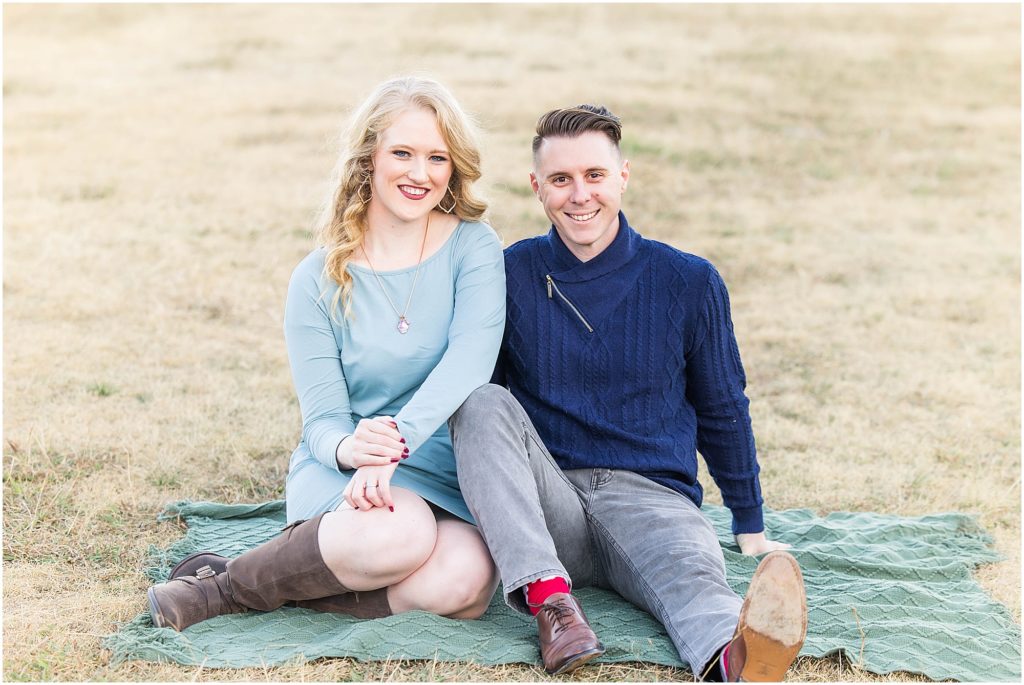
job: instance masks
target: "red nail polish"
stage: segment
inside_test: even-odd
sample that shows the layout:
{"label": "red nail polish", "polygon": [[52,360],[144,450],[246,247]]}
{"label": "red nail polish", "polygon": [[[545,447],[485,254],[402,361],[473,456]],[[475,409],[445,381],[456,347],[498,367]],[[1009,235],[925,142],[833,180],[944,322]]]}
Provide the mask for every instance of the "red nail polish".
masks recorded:
{"label": "red nail polish", "polygon": [[391,463],[395,463],[401,460],[398,458],[393,458],[389,461],[391,461]]}
{"label": "red nail polish", "polygon": [[405,442],[406,444],[406,440],[404,438],[400,438],[400,442],[404,444]]}
{"label": "red nail polish", "polygon": [[389,506],[389,510],[392,512],[396,511],[395,510],[393,506]]}

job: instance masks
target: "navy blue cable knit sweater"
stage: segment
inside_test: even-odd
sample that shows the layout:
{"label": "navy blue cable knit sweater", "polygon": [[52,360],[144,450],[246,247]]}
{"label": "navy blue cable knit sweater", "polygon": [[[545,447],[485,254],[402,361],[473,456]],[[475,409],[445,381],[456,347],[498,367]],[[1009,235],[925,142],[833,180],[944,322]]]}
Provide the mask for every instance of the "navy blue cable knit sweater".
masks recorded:
{"label": "navy blue cable knit sweater", "polygon": [[700,506],[704,492],[697,478],[697,449],[701,452],[733,518],[733,534],[763,531],[762,504],[754,439],[744,388],[746,383],[731,320],[728,294],[723,280],[709,261],[639,235],[619,212],[620,228],[612,244],[597,257],[583,263],[566,248],[553,227],[548,234],[520,241],[505,250],[507,289],[507,324],[494,382],[507,386],[524,407],[561,468],[606,468],[631,470],[679,492]]}

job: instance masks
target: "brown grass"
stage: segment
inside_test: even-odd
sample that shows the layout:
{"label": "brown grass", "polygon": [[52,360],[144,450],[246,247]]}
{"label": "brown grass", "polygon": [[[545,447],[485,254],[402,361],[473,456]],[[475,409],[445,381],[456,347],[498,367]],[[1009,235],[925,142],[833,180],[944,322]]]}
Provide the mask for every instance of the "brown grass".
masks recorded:
{"label": "brown grass", "polygon": [[[99,639],[144,608],[142,561],[148,544],[166,544],[181,533],[154,519],[164,502],[184,498],[246,502],[278,497],[300,426],[280,328],[289,271],[311,247],[308,230],[333,160],[333,141],[345,110],[387,75],[420,69],[445,81],[486,126],[485,175],[494,224],[507,242],[545,230],[543,214],[526,187],[532,123],[547,107],[598,100],[623,116],[634,175],[625,203],[630,220],[646,234],[713,259],[729,282],[770,507],[922,514],[943,511],[976,512],[1007,559],[976,573],[985,588],[1020,617],[1020,9],[1012,6],[520,6],[25,5],[4,7],[4,678],[14,680],[546,680],[537,668],[331,660],[291,667],[218,671],[143,663],[111,667]],[[690,673],[663,667],[588,666],[574,680],[686,680]],[[793,680],[882,680],[837,659],[799,661]]]}

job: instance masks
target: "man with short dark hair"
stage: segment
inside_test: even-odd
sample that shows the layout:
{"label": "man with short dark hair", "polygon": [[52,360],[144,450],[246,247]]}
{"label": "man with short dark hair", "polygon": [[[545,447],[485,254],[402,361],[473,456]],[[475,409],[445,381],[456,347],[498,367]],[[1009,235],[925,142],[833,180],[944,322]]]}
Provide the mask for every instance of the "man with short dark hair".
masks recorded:
{"label": "man with short dark hair", "polygon": [[[780,680],[799,651],[806,631],[806,603],[801,573],[794,558],[765,536],[756,456],[741,361],[733,332],[726,286],[710,262],[638,235],[619,208],[631,171],[619,148],[621,121],[602,106],[584,105],[547,112],[538,122],[531,184],[553,226],[547,234],[522,241],[506,249],[507,315],[505,335],[493,383],[476,390],[450,421],[462,492],[501,573],[507,603],[515,609],[536,614],[545,669],[552,673],[569,672],[605,651],[571,592],[571,584],[609,587],[659,619],[693,673],[705,680]],[[744,554],[765,553],[743,602],[726,584],[723,554],[715,531],[699,509],[704,492],[697,480],[697,449],[701,452],[732,514],[732,531]]]}

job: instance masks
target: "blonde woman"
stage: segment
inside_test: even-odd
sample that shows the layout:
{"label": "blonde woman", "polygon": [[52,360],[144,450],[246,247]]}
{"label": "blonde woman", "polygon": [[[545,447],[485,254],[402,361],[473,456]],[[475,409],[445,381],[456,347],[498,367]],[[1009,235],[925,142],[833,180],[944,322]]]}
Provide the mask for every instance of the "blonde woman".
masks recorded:
{"label": "blonde woman", "polygon": [[232,560],[208,552],[191,556],[174,569],[171,580],[148,590],[153,624],[180,630],[216,615],[252,610],[269,611],[286,604],[371,618],[417,609],[451,617],[476,618],[483,614],[498,583],[494,565],[461,495],[446,421],[476,387],[490,380],[506,318],[503,255],[495,232],[481,220],[487,208],[471,187],[481,174],[474,126],[449,92],[436,81],[404,77],[381,84],[352,116],[337,168],[333,195],[320,223],[319,246],[296,267],[289,284],[284,327],[291,368],[303,418],[302,439],[291,458],[286,487],[288,525],[278,537]]}

